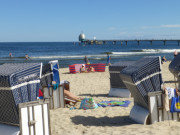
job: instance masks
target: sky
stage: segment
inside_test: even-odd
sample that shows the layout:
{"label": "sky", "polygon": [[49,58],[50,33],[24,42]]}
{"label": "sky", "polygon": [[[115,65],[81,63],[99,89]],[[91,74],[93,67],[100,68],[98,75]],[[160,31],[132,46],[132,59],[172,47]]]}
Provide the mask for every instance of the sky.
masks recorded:
{"label": "sky", "polygon": [[180,0],[0,0],[0,42],[70,42],[74,42],[78,41],[79,34],[84,33],[87,39],[92,39],[95,37],[100,40],[104,39],[108,40],[109,39],[180,39]]}

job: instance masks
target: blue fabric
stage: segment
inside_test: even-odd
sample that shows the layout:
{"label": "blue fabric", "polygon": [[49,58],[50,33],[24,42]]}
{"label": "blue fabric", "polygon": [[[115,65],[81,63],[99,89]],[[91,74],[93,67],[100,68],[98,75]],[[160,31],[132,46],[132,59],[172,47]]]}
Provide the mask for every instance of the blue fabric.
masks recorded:
{"label": "blue fabric", "polygon": [[130,101],[126,100],[128,101],[122,101],[112,100],[110,101],[103,101],[99,103],[98,104],[99,107],[102,107],[113,106],[111,107],[116,106],[128,107],[128,105],[132,102]]}
{"label": "blue fabric", "polygon": [[53,90],[56,90],[58,88],[59,84],[60,83],[55,83],[57,84],[53,84]]}
{"label": "blue fabric", "polygon": [[110,56],[108,54],[107,59],[107,63],[110,63]]}
{"label": "blue fabric", "polygon": [[57,82],[55,83],[60,83],[60,79],[59,75],[58,66],[56,63],[53,67],[53,81]]}
{"label": "blue fabric", "polygon": [[180,97],[179,96],[177,97],[173,97],[171,103],[170,113],[171,112],[180,112]]}

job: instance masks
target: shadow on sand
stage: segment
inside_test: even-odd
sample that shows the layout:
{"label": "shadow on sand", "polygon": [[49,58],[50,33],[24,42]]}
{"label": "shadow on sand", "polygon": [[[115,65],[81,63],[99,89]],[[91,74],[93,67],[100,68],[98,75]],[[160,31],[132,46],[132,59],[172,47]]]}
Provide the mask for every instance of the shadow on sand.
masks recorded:
{"label": "shadow on sand", "polygon": [[84,96],[97,97],[108,97],[108,94],[79,94],[79,96]]}
{"label": "shadow on sand", "polygon": [[61,73],[64,74],[72,74],[69,72],[64,72],[66,73]]}
{"label": "shadow on sand", "polygon": [[129,118],[129,116],[125,116],[113,117],[114,118],[110,117],[102,117],[98,118],[90,116],[88,117],[80,116],[76,116],[71,118],[73,123],[77,124],[81,124],[85,126],[123,126],[127,125],[138,124],[136,123]]}
{"label": "shadow on sand", "polygon": [[164,81],[164,83],[178,83],[178,81]]}

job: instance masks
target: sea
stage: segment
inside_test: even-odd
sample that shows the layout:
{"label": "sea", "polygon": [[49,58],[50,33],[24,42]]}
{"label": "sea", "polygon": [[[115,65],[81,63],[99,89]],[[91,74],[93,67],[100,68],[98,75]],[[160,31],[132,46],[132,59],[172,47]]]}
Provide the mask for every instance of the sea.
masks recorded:
{"label": "sea", "polygon": [[[111,42],[106,42],[106,44],[96,45],[97,44],[87,45],[79,44],[79,42],[0,42],[0,64],[7,63],[20,63],[29,62],[34,63],[38,62],[47,63],[53,60],[58,60],[60,67],[67,67],[73,64],[80,64],[84,63],[84,57],[87,56],[90,63],[107,63],[107,52],[111,57],[111,64],[118,62],[125,61],[136,61],[146,56],[162,56],[160,57],[166,56],[167,60],[171,60],[174,58],[173,53],[176,49],[180,53],[180,46],[178,46],[178,42],[174,41],[167,41],[165,45],[163,41],[155,41],[151,44],[150,42],[145,41],[141,41],[139,45],[135,42],[128,41],[127,46],[124,42],[123,44],[119,43],[114,44]],[[26,54],[30,57],[27,61],[25,58]],[[9,53],[12,53],[12,58],[9,57]]]}

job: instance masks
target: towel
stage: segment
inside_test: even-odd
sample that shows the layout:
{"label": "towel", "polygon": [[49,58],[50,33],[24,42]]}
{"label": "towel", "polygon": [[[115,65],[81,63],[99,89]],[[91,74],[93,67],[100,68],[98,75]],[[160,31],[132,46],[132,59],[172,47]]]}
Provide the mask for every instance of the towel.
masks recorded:
{"label": "towel", "polygon": [[167,87],[169,88],[166,88],[168,92],[168,98],[171,99],[173,98],[171,97],[175,97],[175,95],[174,88]]}
{"label": "towel", "polygon": [[56,90],[58,88],[59,84],[60,83],[55,83],[57,84],[52,84],[53,86],[53,90]]}
{"label": "towel", "polygon": [[163,95],[163,102],[165,111],[169,111],[169,103],[168,92],[165,88],[165,93]]}
{"label": "towel", "polygon": [[111,101],[103,101],[99,103],[98,104],[99,107],[102,107],[113,106],[111,107],[116,106],[128,107],[128,105],[129,105],[131,101],[125,100],[127,101],[119,101],[113,100]]}

